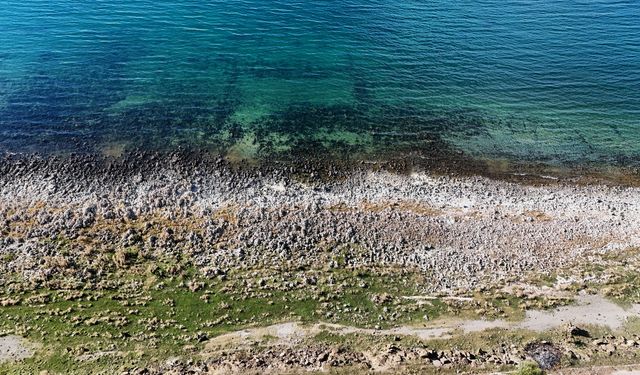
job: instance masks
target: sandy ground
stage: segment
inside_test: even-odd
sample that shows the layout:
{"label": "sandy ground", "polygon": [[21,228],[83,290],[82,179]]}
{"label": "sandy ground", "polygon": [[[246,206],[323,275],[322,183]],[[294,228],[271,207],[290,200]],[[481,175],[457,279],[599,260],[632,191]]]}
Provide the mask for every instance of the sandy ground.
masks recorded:
{"label": "sandy ground", "polygon": [[560,324],[571,323],[576,325],[587,324],[608,326],[613,329],[618,329],[629,318],[635,316],[640,316],[640,304],[632,305],[629,309],[625,309],[597,295],[578,296],[577,305],[565,306],[549,312],[532,310],[527,312],[524,322],[518,325],[518,327],[537,331],[542,331],[556,327]]}
{"label": "sandy ground", "polygon": [[19,360],[33,356],[33,351],[25,341],[23,338],[16,336],[5,336],[0,338],[0,362],[8,361],[12,361]]}

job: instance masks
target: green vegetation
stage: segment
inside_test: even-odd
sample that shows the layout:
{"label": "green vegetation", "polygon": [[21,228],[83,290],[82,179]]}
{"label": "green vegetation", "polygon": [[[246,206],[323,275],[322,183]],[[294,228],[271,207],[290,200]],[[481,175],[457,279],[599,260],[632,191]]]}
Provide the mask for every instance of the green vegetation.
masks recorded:
{"label": "green vegetation", "polygon": [[516,374],[519,375],[542,375],[544,374],[543,370],[539,367],[537,363],[531,361],[527,361],[525,362],[524,362],[520,365]]}
{"label": "green vegetation", "polygon": [[[18,335],[43,345],[37,355],[18,364],[0,364],[0,373],[21,373],[44,369],[55,372],[85,372],[139,364],[157,362],[177,354],[197,353],[208,338],[250,326],[262,326],[285,321],[315,322],[322,321],[368,327],[411,323],[426,316],[437,317],[448,309],[439,299],[420,305],[411,300],[400,298],[402,293],[414,292],[416,274],[384,271],[377,272],[339,269],[335,270],[282,272],[275,270],[250,271],[222,274],[208,278],[200,276],[191,268],[166,264],[147,266],[136,262],[136,252],[131,248],[113,257],[115,262],[126,268],[94,284],[79,282],[75,288],[56,289],[32,288],[14,283],[7,283],[0,298],[5,306],[0,309],[0,333]],[[94,353],[109,353],[104,358]],[[181,269],[176,276],[171,276],[177,269]]]}
{"label": "green vegetation", "polygon": [[[113,373],[123,369],[163,362],[172,357],[199,358],[207,340],[227,332],[291,321],[307,324],[324,322],[371,329],[382,329],[403,325],[423,326],[433,320],[493,318],[519,320],[528,308],[549,308],[568,303],[569,299],[530,295],[517,291],[508,293],[501,290],[470,291],[465,298],[426,296],[418,287],[430,282],[420,273],[394,268],[346,268],[341,253],[335,259],[337,266],[318,270],[246,269],[225,272],[217,269],[197,271],[192,265],[179,259],[149,260],[134,246],[108,254],[106,258],[113,266],[109,272],[91,282],[78,280],[73,274],[61,273],[42,283],[25,283],[17,276],[4,279],[0,291],[0,335],[15,334],[38,344],[35,356],[17,363],[0,363],[0,373],[15,374],[36,373],[45,368],[52,373]],[[523,347],[534,340],[567,341],[566,332],[552,331],[541,334],[528,331],[496,329],[430,340],[428,348],[438,351],[454,349],[475,352],[478,348]],[[414,336],[394,337],[357,333],[342,334],[326,330],[308,338],[315,343],[361,350],[388,346],[423,347],[425,342]],[[617,272],[625,278],[607,278],[615,286],[619,281],[638,286],[637,277],[629,268],[633,257],[625,263],[617,258],[583,272]],[[593,362],[624,363],[624,359],[590,353]],[[626,334],[640,334],[638,320],[630,320],[624,328]],[[595,337],[605,337],[613,333],[601,327],[586,327]],[[577,351],[589,349],[590,341],[570,339]],[[517,374],[538,374],[541,369],[522,364]],[[543,277],[543,284],[550,284],[557,275]],[[608,285],[603,283],[592,286],[601,290]],[[634,296],[632,289],[625,302]],[[265,336],[267,342],[278,338]]]}

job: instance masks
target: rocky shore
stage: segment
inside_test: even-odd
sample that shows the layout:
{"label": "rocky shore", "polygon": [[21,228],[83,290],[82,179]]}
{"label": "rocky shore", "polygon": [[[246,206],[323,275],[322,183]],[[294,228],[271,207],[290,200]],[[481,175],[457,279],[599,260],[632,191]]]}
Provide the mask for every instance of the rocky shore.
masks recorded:
{"label": "rocky shore", "polygon": [[[50,157],[7,155],[0,159],[0,303],[8,321],[23,322],[7,328],[3,333],[47,338],[50,319],[70,319],[69,332],[79,338],[89,337],[85,327],[107,326],[108,330],[91,333],[106,340],[102,346],[91,349],[85,341],[67,342],[62,336],[52,340],[68,355],[100,358],[102,353],[120,353],[108,341],[116,336],[126,348],[136,342],[160,343],[170,339],[194,350],[214,336],[231,329],[289,319],[344,321],[377,329],[403,322],[412,324],[448,314],[514,319],[531,307],[546,308],[568,303],[580,289],[638,303],[636,261],[628,254],[640,246],[640,187],[589,183],[543,175],[501,178],[436,172],[400,164],[383,167],[362,162],[348,167],[327,163],[274,164],[242,168],[213,155],[133,153],[117,159],[92,156]],[[339,349],[329,341],[283,348],[238,349],[195,362],[174,361],[170,366],[177,373],[197,373],[294,368],[321,370],[328,362],[361,366],[363,370],[396,368],[380,363],[380,352],[392,363],[428,361],[431,367],[458,368],[472,363],[483,368],[513,366],[533,356],[522,342],[500,353],[498,347],[478,352],[391,343],[376,349],[375,361],[363,350]],[[164,373],[163,353],[154,360],[162,363],[141,372],[129,366],[130,373]],[[636,354],[637,340],[632,331],[619,345]],[[35,312],[46,319],[29,324],[24,315]],[[200,303],[212,306],[207,319],[201,316]],[[619,339],[601,334],[608,344]],[[155,320],[159,310],[169,315]],[[606,344],[592,344],[596,352]],[[566,346],[558,350],[567,356]]]}
{"label": "rocky shore", "polygon": [[[127,248],[151,258],[178,253],[192,258],[194,264],[202,273],[221,272],[232,268],[261,267],[294,268],[300,266],[322,268],[341,266],[387,265],[415,269],[429,276],[421,287],[430,292],[475,288],[488,283],[516,279],[525,271],[549,272],[592,252],[633,247],[640,243],[640,192],[637,188],[568,185],[552,182],[544,186],[523,185],[477,177],[440,177],[418,172],[400,175],[388,172],[354,171],[330,181],[314,180],[313,173],[303,179],[282,171],[237,171],[221,160],[191,165],[176,156],[166,160],[156,159],[110,163],[102,161],[74,162],[43,160],[4,159],[0,168],[0,253],[10,261],[2,263],[2,275],[20,272],[25,279],[43,281],[61,270],[54,264],[42,264],[51,257],[73,269],[79,280],[101,272],[94,255],[100,248],[115,253],[120,262],[127,262]],[[74,251],[60,253],[60,241],[68,244]]]}

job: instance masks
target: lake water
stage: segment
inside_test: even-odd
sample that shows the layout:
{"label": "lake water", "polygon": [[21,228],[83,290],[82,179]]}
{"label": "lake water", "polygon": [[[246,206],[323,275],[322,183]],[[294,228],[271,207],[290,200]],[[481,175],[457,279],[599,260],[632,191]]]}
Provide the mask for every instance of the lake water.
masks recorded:
{"label": "lake water", "polygon": [[103,0],[85,1],[5,0],[0,3],[0,152],[110,152],[132,148],[171,149],[179,146],[217,150],[245,159],[321,150],[345,158],[384,151],[417,152],[438,147],[481,157],[539,161],[548,163],[599,162],[628,165],[637,163],[640,155],[640,1],[402,0],[215,0]]}

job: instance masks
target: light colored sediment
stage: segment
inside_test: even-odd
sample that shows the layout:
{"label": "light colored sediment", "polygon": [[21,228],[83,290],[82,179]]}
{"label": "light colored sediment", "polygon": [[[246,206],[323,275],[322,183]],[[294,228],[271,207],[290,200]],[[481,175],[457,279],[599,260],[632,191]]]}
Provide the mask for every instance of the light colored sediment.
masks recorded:
{"label": "light colored sediment", "polygon": [[233,347],[237,348],[248,347],[256,343],[263,343],[271,345],[293,345],[301,342],[305,339],[316,335],[322,332],[330,332],[343,335],[351,334],[380,335],[393,335],[414,336],[424,340],[448,337],[453,327],[431,328],[424,328],[405,326],[388,329],[369,329],[322,322],[307,326],[297,322],[286,322],[265,327],[251,328],[221,335],[209,340],[206,346],[206,351],[213,351]]}
{"label": "light colored sediment", "polygon": [[549,310],[527,310],[523,320],[515,322],[500,320],[467,320],[445,323],[441,328],[459,329],[466,333],[477,332],[493,328],[514,329],[523,329],[541,332],[568,325],[596,325],[605,327],[615,330],[619,329],[631,318],[640,318],[640,304],[633,304],[626,309],[599,295],[580,295],[576,299],[574,304],[559,307]]}
{"label": "light colored sediment", "polygon": [[34,353],[30,346],[25,344],[25,340],[20,337],[12,335],[0,337],[0,362],[11,361],[15,361],[31,357]]}
{"label": "light colored sediment", "polygon": [[640,317],[640,304],[635,304],[626,309],[605,299],[600,296],[594,296],[588,295],[578,297],[576,305],[566,306],[560,307],[551,311],[542,311],[530,310],[526,312],[526,319],[518,326],[522,328],[538,331],[548,330],[563,324],[571,323],[577,325],[584,325],[586,324],[606,326],[613,329],[619,329],[630,317]]}
{"label": "light colored sediment", "polygon": [[553,372],[553,374],[562,375],[640,375],[640,365],[635,364],[633,365],[602,366],[593,366],[582,368],[564,369],[558,370]]}

